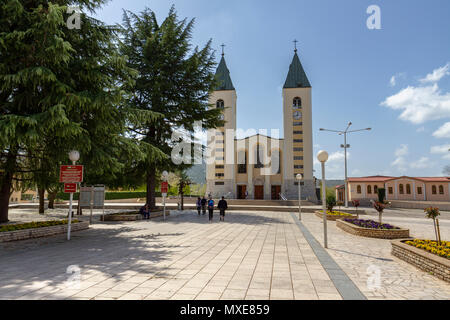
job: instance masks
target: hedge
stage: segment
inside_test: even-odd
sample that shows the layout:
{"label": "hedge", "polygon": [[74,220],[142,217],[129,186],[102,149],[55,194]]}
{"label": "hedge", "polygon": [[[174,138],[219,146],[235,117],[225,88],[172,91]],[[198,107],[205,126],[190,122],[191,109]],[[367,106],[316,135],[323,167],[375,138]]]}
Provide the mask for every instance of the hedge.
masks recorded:
{"label": "hedge", "polygon": [[[47,227],[61,225],[68,224],[68,220],[53,220],[55,221],[50,221],[32,222],[28,223],[16,224],[4,225],[0,226],[0,232],[7,232],[20,230]],[[72,220],[72,223],[78,223],[79,221],[75,219],[76,220]]]}
{"label": "hedge", "polygon": [[[146,198],[146,192],[106,192],[105,197],[106,200],[112,200],[129,199]],[[65,200],[69,200],[69,194],[61,193],[59,193],[57,197],[58,199]],[[79,196],[79,193],[75,193],[74,196],[74,200],[78,200]],[[162,193],[158,192],[155,193],[156,197],[160,197]]]}

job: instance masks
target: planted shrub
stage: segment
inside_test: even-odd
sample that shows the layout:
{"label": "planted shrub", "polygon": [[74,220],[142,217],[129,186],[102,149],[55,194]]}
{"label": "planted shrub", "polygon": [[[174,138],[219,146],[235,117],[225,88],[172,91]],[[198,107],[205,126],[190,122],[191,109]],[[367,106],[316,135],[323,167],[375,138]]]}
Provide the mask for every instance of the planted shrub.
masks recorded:
{"label": "planted shrub", "polygon": [[374,204],[373,205],[374,209],[378,212],[379,216],[379,223],[381,226],[382,222],[382,214],[385,208],[386,208],[386,204],[382,202],[376,201],[372,203]]}
{"label": "planted shrub", "polygon": [[328,211],[331,212],[333,211],[334,206],[336,206],[336,199],[335,195],[328,195],[326,199],[326,203]]}
{"label": "planted shrub", "polygon": [[355,209],[357,215],[358,220],[359,218],[359,214],[357,210],[360,205],[360,201],[358,200],[353,200],[352,203],[355,208]]}
{"label": "planted shrub", "polygon": [[[13,224],[0,226],[0,232],[5,232],[29,229],[47,227],[60,225],[64,225],[68,223],[68,220],[53,220],[55,221],[50,221],[34,222],[18,224]],[[72,220],[72,223],[78,223],[79,221],[75,219],[76,220]]]}
{"label": "planted shrub", "polygon": [[440,238],[440,231],[438,225],[437,223],[436,225],[436,219],[440,214],[439,208],[435,207],[429,207],[424,210],[426,213],[427,218],[433,219],[434,229],[435,229],[436,241],[439,243],[441,239]]}
{"label": "planted shrub", "polygon": [[386,194],[386,189],[384,188],[379,188],[377,192],[378,194],[378,202],[383,203],[385,202]]}

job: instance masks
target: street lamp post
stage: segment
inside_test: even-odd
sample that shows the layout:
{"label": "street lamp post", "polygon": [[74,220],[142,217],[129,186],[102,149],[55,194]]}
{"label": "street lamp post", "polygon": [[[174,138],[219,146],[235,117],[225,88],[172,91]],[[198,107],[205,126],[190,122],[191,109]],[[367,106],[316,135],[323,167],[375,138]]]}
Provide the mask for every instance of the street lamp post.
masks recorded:
{"label": "street lamp post", "polygon": [[328,249],[327,236],[327,221],[326,200],[326,191],[325,170],[325,163],[328,159],[328,155],[329,156],[327,152],[322,150],[317,155],[317,159],[321,162],[322,174],[322,204],[323,214],[324,236],[324,247]]}
{"label": "street lamp post", "polygon": [[[166,219],[166,194],[164,194],[166,193],[162,194],[163,198],[163,210],[164,222]],[[168,173],[167,171],[163,171],[162,174],[162,181],[166,182],[168,179]]]}
{"label": "street lamp post", "polygon": [[[68,223],[67,240],[70,240],[71,230],[72,213],[73,201],[73,194],[71,191],[70,195],[69,212]],[[69,153],[69,159],[72,161],[72,165],[76,165],[76,163],[79,159],[80,158],[80,154],[78,151],[74,150]]]}
{"label": "street lamp post", "polygon": [[349,122],[347,127],[344,131],[332,130],[321,128],[320,131],[325,131],[334,132],[344,136],[344,142],[343,146],[341,143],[341,148],[344,148],[345,168],[345,185],[344,183],[345,191],[345,206],[347,209],[348,205],[348,172],[347,167],[348,169],[347,162],[347,149],[351,147],[350,146],[347,142],[347,134],[350,133],[362,131],[369,131],[372,129],[370,128],[361,129],[357,130],[353,130],[349,131],[349,129],[353,122]]}
{"label": "street lamp post", "polygon": [[299,203],[299,218],[300,222],[302,220],[301,213],[302,213],[301,210],[301,182],[302,178],[303,178],[301,174],[297,174],[296,177],[296,178],[298,182],[298,187]]}

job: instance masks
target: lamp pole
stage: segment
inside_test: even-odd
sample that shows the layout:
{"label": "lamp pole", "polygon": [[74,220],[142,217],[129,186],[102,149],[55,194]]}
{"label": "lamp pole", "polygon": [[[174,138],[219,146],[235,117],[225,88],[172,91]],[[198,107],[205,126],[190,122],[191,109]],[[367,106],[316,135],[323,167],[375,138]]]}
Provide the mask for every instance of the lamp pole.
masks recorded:
{"label": "lamp pole", "polygon": [[[69,210],[68,225],[67,236],[67,240],[70,240],[71,232],[72,211],[73,203],[73,194],[71,191],[70,196]],[[69,153],[69,158],[72,162],[72,165],[76,165],[76,162],[79,160],[80,156],[79,152],[75,150],[74,150]]]}
{"label": "lamp pole", "polygon": [[317,159],[321,162],[322,174],[322,203],[323,215],[324,237],[324,247],[328,249],[327,234],[327,221],[326,200],[326,190],[325,169],[325,163],[328,159],[329,156],[327,152],[322,150],[318,152]]}
{"label": "lamp pole", "polygon": [[321,128],[320,131],[323,131],[334,132],[344,136],[344,144],[341,144],[341,148],[345,149],[344,150],[345,166],[345,185],[344,183],[345,191],[345,207],[348,208],[348,175],[347,154],[347,149],[351,147],[350,146],[347,142],[347,134],[350,133],[364,131],[369,131],[373,129],[369,128],[361,129],[357,130],[353,130],[349,131],[350,128],[353,122],[349,122],[347,128],[343,131],[336,130],[332,130]]}
{"label": "lamp pole", "polygon": [[[163,198],[163,210],[164,222],[166,219],[166,193],[164,193],[162,194]],[[163,171],[162,174],[162,181],[166,182],[168,179],[168,173],[167,171]]]}
{"label": "lamp pole", "polygon": [[296,178],[298,182],[298,188],[299,204],[299,218],[300,222],[302,220],[301,213],[302,213],[301,208],[301,182],[302,178],[303,178],[301,174],[297,174],[296,177]]}

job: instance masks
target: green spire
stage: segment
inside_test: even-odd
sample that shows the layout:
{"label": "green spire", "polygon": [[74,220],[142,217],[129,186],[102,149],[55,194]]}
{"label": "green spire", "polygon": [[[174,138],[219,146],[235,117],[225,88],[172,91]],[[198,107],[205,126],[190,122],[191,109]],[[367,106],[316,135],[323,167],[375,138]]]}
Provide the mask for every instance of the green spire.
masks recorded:
{"label": "green spire", "polygon": [[286,81],[284,85],[284,88],[310,88],[311,86],[297,54],[297,50],[296,48],[295,53],[292,62],[290,66],[288,75]]}
{"label": "green spire", "polygon": [[234,86],[230,77],[230,73],[227,67],[224,57],[222,53],[222,57],[220,62],[217,68],[216,75],[216,77],[219,82],[218,86],[214,89],[217,90],[235,90]]}

